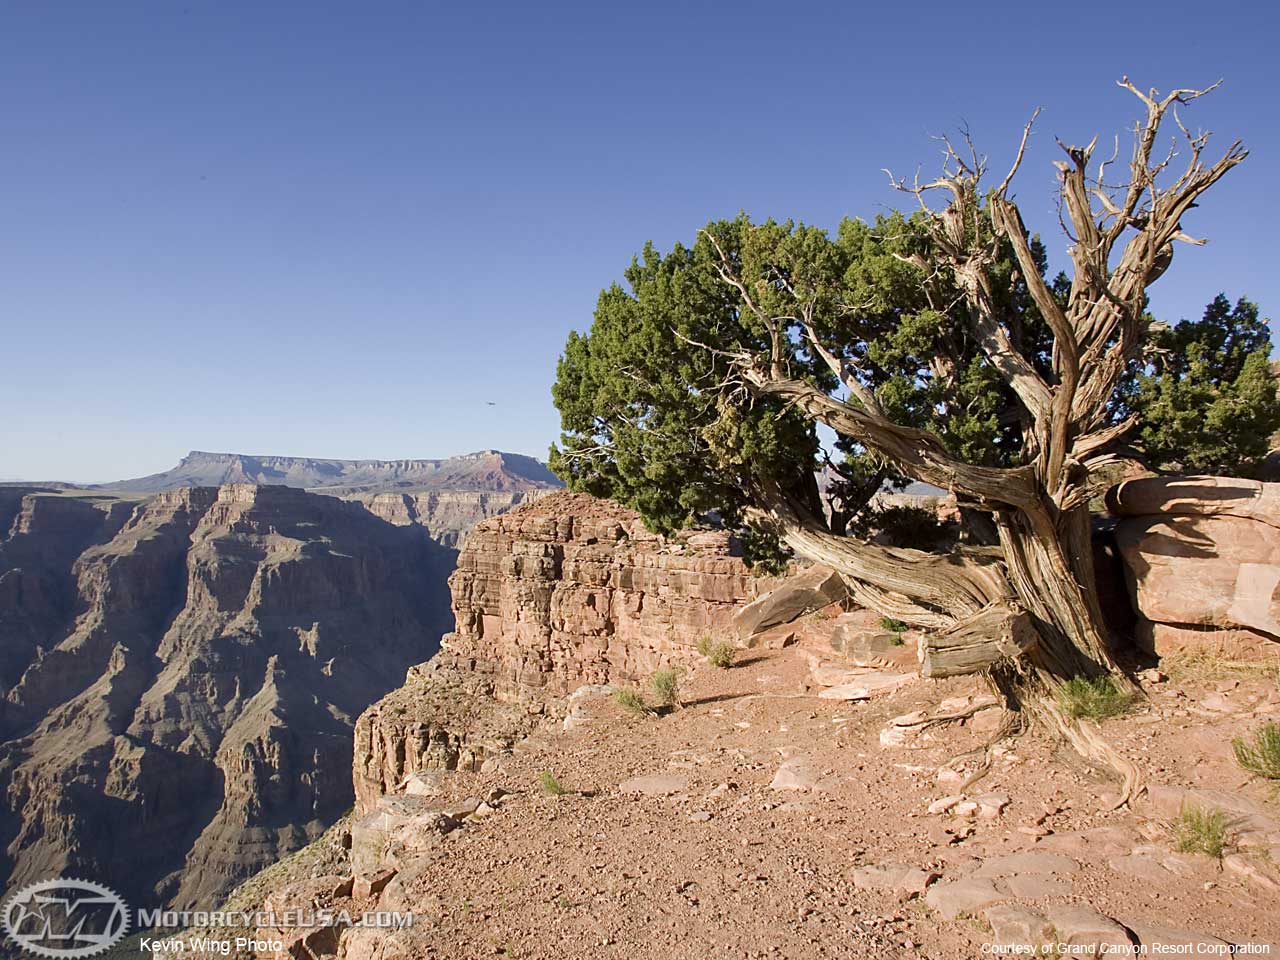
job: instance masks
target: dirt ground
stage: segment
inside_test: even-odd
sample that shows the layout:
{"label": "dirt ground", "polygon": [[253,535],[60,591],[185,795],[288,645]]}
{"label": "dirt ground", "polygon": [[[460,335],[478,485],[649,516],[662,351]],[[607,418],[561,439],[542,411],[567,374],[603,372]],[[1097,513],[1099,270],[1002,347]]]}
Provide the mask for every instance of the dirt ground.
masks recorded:
{"label": "dirt ground", "polygon": [[[1145,685],[1150,697],[1102,726],[1106,736],[1137,764],[1152,792],[1130,808],[1108,811],[1117,789],[1033,733],[998,750],[991,772],[965,794],[986,799],[971,816],[928,812],[933,802],[957,792],[959,775],[937,774],[949,760],[986,743],[999,711],[983,711],[972,721],[935,728],[909,746],[881,747],[881,733],[893,718],[981,691],[973,679],[913,682],[860,703],[816,696],[812,648],[803,643],[780,650],[747,651],[731,670],[701,665],[683,678],[682,707],[655,717],[636,717],[604,695],[585,701],[575,730],[537,735],[487,772],[449,774],[441,806],[501,788],[511,791],[486,818],[471,819],[404,862],[393,886],[368,904],[415,911],[411,931],[349,931],[342,943],[347,956],[705,958],[911,956],[949,958],[988,956],[997,937],[986,904],[938,900],[959,880],[998,903],[1025,905],[1052,919],[1041,932],[1046,941],[1069,940],[1081,914],[1060,909],[1083,904],[1119,923],[1132,944],[1151,940],[1155,926],[1175,929],[1164,937],[1245,944],[1280,943],[1280,803],[1273,788],[1241,771],[1232,758],[1230,739],[1280,715],[1276,664],[1237,665],[1209,658],[1164,665],[1165,678]],[[1233,843],[1222,859],[1175,852],[1168,819],[1189,800],[1233,804]],[[889,864],[911,868],[903,881],[857,885],[858,868]],[[540,783],[545,772],[569,792],[552,797]],[[1057,854],[1057,858],[1005,858],[1010,853]]]}

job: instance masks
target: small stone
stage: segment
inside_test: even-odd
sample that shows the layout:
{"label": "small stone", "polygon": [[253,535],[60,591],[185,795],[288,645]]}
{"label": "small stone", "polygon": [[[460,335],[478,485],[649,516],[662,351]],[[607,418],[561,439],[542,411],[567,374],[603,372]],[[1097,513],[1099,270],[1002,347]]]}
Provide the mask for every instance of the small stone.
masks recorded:
{"label": "small stone", "polygon": [[956,816],[966,818],[974,816],[979,811],[979,804],[972,801],[964,801],[959,803],[953,808],[953,812]]}
{"label": "small stone", "polygon": [[946,813],[964,800],[963,796],[959,795],[953,795],[941,798],[935,801],[929,805],[927,812],[934,815]]}
{"label": "small stone", "polygon": [[853,875],[854,885],[859,889],[885,890],[911,894],[923,894],[930,884],[938,878],[938,874],[898,863],[887,863],[856,868]]}
{"label": "small stone", "polygon": [[771,789],[780,791],[785,790],[810,791],[820,790],[818,771],[813,768],[805,758],[793,758],[785,761],[781,764],[770,784]]}
{"label": "small stone", "polygon": [[692,814],[689,818],[690,822],[706,822],[712,819],[712,814],[708,811],[699,811]]}

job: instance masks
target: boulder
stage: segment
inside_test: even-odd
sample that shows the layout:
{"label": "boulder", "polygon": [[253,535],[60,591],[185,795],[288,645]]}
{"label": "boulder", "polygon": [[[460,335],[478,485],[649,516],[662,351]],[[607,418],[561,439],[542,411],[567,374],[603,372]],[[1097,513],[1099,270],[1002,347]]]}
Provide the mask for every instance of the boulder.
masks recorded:
{"label": "boulder", "polygon": [[742,608],[733,616],[733,626],[739,638],[750,646],[751,640],[771,627],[791,622],[804,614],[820,609],[845,598],[847,593],[844,583],[832,569],[823,565],[814,565],[784,581],[775,588]]}
{"label": "boulder", "polygon": [[1116,540],[1128,570],[1136,607],[1146,620],[1159,623],[1232,629],[1242,628],[1280,639],[1280,528],[1256,520],[1233,516],[1176,515],[1125,518],[1116,526]]}

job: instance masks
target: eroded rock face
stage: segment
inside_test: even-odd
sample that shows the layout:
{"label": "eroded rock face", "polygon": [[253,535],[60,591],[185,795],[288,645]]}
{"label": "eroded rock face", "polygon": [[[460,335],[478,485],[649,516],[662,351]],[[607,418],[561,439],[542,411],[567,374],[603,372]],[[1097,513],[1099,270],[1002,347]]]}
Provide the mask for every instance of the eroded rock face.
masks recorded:
{"label": "eroded rock face", "polygon": [[700,637],[732,638],[734,612],[768,587],[737,556],[728,534],[698,533],[668,541],[646,531],[637,514],[606,501],[579,494],[559,493],[479,525],[468,538],[450,582],[456,626],[441,642],[446,654],[492,676],[497,698],[535,701],[565,696],[579,685],[642,681],[663,664],[692,657]]}
{"label": "eroded rock face", "polygon": [[357,815],[373,811],[380,797],[403,790],[407,777],[423,770],[476,769],[489,757],[508,749],[542,722],[562,715],[567,696],[583,685],[644,683],[655,668],[692,659],[700,637],[733,638],[733,613],[773,584],[752,575],[726,534],[706,531],[665,539],[647,532],[635,512],[586,495],[557,492],[478,525],[467,539],[450,582],[456,625],[434,660],[410,671],[406,686],[369,708],[358,720],[353,770]]}
{"label": "eroded rock face", "polygon": [[353,503],[285,487],[242,485],[174,490],[137,502],[98,503],[32,494],[14,510],[0,549],[0,654],[15,677],[6,693],[0,750],[0,844],[11,885],[62,874],[108,881],[136,905],[212,906],[231,884],[315,838],[351,804],[352,727],[364,707],[401,684],[407,667],[430,656],[449,620],[445,579],[453,557],[416,527],[395,527]]}

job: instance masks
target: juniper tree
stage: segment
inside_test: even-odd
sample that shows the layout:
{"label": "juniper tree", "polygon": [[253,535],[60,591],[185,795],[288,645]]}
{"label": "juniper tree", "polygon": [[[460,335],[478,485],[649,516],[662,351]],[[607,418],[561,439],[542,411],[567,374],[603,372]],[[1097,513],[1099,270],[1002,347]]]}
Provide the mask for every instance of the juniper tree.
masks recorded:
{"label": "juniper tree", "polygon": [[[931,182],[892,181],[917,203],[914,212],[841,223],[836,233],[790,222],[715,221],[664,256],[648,244],[618,284],[602,292],[590,333],[569,336],[553,391],[565,430],[552,465],[573,487],[629,503],[657,529],[671,529],[710,511],[750,528],[757,553],[776,542],[838,570],[856,600],[888,617],[924,628],[931,640],[922,670],[933,676],[984,669],[1022,718],[1045,723],[1088,757],[1122,774],[1126,799],[1136,787],[1136,770],[1089,727],[1061,711],[1057,695],[1073,677],[1109,677],[1121,692],[1134,689],[1112,659],[1094,585],[1088,507],[1097,478],[1138,423],[1116,401],[1150,339],[1145,291],[1170,267],[1175,242],[1200,243],[1183,232],[1182,219],[1208,189],[1247,155],[1238,141],[1214,162],[1205,158],[1208,135],[1188,132],[1176,112],[1209,90],[1141,91],[1126,79],[1120,82],[1143,105],[1128,163],[1100,159],[1096,139],[1085,146],[1062,145],[1056,188],[1069,241],[1070,277],[1047,281],[1045,251],[1028,232],[1011,189],[1036,118],[1026,125],[1009,174],[989,187],[986,164],[969,143],[947,144],[943,174]],[[841,477],[837,488],[855,502],[890,476],[918,479],[953,492],[964,509],[989,519],[997,546],[961,545],[946,555],[876,545],[834,529],[814,474],[824,466]],[[1162,125],[1176,123],[1180,148],[1156,150]],[[826,457],[817,426],[833,430],[840,456]]]}

